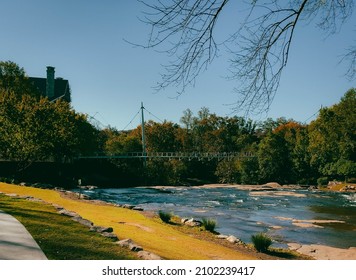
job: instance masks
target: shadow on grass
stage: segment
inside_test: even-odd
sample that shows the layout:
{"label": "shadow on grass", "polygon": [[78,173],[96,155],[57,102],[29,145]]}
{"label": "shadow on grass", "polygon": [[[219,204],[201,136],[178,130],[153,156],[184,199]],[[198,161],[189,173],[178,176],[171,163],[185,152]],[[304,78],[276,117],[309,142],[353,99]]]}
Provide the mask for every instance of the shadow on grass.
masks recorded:
{"label": "shadow on grass", "polygon": [[268,250],[264,252],[265,254],[276,257],[285,259],[294,260],[307,259],[312,259],[309,257],[300,255],[300,254],[293,251],[288,250],[284,249],[273,248],[269,248]]}
{"label": "shadow on grass", "polygon": [[47,257],[48,259],[67,260],[109,260],[136,259],[131,253],[118,247],[110,240],[97,233],[89,231],[87,227],[78,223],[73,221],[68,217],[63,216],[57,213],[52,206],[47,205],[40,203],[30,202],[25,200],[8,198],[0,195],[0,209],[13,216],[21,222],[32,235]]}

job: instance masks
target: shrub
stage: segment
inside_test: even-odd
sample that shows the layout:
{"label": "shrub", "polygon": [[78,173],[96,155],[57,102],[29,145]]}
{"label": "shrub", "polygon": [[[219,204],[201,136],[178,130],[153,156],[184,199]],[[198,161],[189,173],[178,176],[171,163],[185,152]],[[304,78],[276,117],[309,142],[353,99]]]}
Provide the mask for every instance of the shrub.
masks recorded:
{"label": "shrub", "polygon": [[258,252],[264,252],[268,251],[269,246],[272,244],[272,240],[270,237],[263,233],[259,233],[255,235],[252,235],[251,239],[255,248]]}
{"label": "shrub", "polygon": [[5,177],[1,177],[0,180],[0,182],[2,182],[10,184],[14,183],[14,179],[7,178]]}
{"label": "shrub", "polygon": [[329,180],[328,181],[328,177],[321,177],[317,179],[317,182],[318,186],[325,186],[327,185]]}
{"label": "shrub", "polygon": [[161,210],[158,213],[161,220],[166,223],[169,223],[171,218],[172,218],[173,215],[171,213],[165,212]]}
{"label": "shrub", "polygon": [[203,218],[202,223],[203,228],[208,231],[213,232],[215,230],[216,224],[217,224],[215,220],[209,219],[207,219]]}

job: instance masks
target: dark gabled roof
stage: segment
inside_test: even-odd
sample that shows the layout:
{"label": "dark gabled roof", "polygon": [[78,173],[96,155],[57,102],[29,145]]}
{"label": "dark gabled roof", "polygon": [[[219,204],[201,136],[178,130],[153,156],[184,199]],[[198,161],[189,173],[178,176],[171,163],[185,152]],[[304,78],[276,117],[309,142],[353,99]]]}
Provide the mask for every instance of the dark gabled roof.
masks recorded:
{"label": "dark gabled roof", "polygon": [[[50,99],[53,100],[63,95],[64,95],[63,99],[69,102],[71,101],[69,81],[61,78],[56,78],[54,81],[54,97]],[[29,78],[29,79],[32,84],[39,92],[42,96],[46,96],[46,78],[30,77]]]}

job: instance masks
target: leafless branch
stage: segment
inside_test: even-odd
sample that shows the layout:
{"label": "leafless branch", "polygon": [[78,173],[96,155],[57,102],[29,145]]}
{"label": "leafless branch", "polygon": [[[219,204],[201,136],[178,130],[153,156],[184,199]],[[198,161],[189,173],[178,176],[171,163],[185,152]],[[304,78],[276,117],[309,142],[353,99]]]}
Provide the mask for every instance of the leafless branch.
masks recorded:
{"label": "leafless branch", "polygon": [[350,81],[356,79],[356,46],[352,46],[354,47],[349,48],[346,53],[342,59],[342,61],[346,62],[348,65],[348,69],[346,75],[346,76]]}
{"label": "leafless branch", "polygon": [[157,85],[157,89],[162,89],[171,85],[179,87],[179,94],[183,92],[188,85],[193,85],[197,76],[203,70],[213,61],[217,54],[217,44],[214,38],[214,28],[221,12],[230,0],[197,0],[193,1],[185,0],[178,0],[164,1],[158,0],[156,4],[149,4],[148,1],[140,1],[152,12],[147,12],[143,21],[151,26],[148,43],[146,47],[151,48],[157,47],[163,43],[170,43],[164,49],[173,59],[168,65],[164,65],[165,72],[162,76],[162,81]]}
{"label": "leafless branch", "polygon": [[[241,26],[236,26],[236,33],[224,41],[224,45],[231,54],[231,74],[229,78],[236,79],[238,85],[235,89],[239,96],[237,101],[233,106],[236,111],[255,112],[260,113],[269,109],[279,85],[282,73],[287,64],[291,50],[295,29],[302,22],[309,24],[313,22],[328,35],[335,33],[344,21],[349,18],[353,10],[353,0],[251,0],[241,4],[249,7],[246,19]],[[154,4],[147,0],[138,0],[144,4],[149,11],[145,13],[143,21],[151,26],[147,48],[154,48],[163,47],[163,51],[168,53],[172,59],[165,67],[165,72],[162,76],[162,81],[157,85],[157,89],[162,89],[172,85],[181,89],[177,92],[182,94],[188,85],[194,85],[197,76],[216,58],[218,50],[221,46],[216,40],[215,28],[220,15],[232,1],[226,0],[156,0]],[[347,56],[351,63],[351,68],[347,74],[350,78],[355,76],[355,52],[353,48]]]}

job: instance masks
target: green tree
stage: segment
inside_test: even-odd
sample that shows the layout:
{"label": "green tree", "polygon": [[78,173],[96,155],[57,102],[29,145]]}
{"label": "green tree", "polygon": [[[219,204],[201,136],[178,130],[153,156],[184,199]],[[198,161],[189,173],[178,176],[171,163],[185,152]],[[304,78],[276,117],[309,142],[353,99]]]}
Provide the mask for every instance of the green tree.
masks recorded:
{"label": "green tree", "polygon": [[187,110],[183,111],[183,115],[180,120],[180,123],[183,124],[183,129],[179,130],[178,133],[177,138],[180,142],[182,146],[182,151],[186,152],[193,151],[194,149],[193,140],[192,129],[194,125],[194,121],[193,112],[189,109],[185,109]]}
{"label": "green tree", "polygon": [[171,122],[164,121],[163,123],[159,123],[150,121],[145,124],[146,140],[147,151],[152,152],[171,152],[180,151],[181,147],[181,143],[177,139],[178,132],[181,128],[178,125]]}
{"label": "green tree", "polygon": [[184,162],[176,159],[167,160],[167,159],[154,158],[147,161],[146,173],[149,184],[156,185],[180,185],[186,177],[187,173],[187,167]]}
{"label": "green tree", "polygon": [[280,183],[284,183],[290,181],[291,171],[291,162],[288,149],[287,143],[284,138],[280,135],[275,133],[270,133],[259,143],[258,154],[257,152],[258,159],[260,180],[264,182],[271,181],[276,181]]}
{"label": "green tree", "polygon": [[259,169],[258,152],[259,144],[258,146],[258,141],[256,141],[245,147],[244,152],[248,154],[252,155],[252,157],[243,157],[239,159],[238,166],[239,172],[241,177],[240,178],[240,183],[245,184],[258,184],[260,180]]}
{"label": "green tree", "polygon": [[215,175],[218,177],[219,183],[228,184],[236,183],[240,182],[240,176],[238,168],[238,161],[234,160],[221,160],[217,165],[216,172],[215,170]]}
{"label": "green tree", "polygon": [[321,175],[328,176],[333,179],[340,178],[347,176],[355,176],[351,173],[344,170],[353,170],[353,168],[345,167],[351,165],[356,162],[356,153],[355,149],[356,145],[356,133],[355,129],[356,125],[356,90],[353,88],[346,92],[339,103],[329,108],[325,108],[321,109],[318,118],[309,125],[309,150],[311,157],[310,161],[312,166],[318,170]]}
{"label": "green tree", "polygon": [[29,95],[23,95],[19,97],[13,92],[9,92],[0,89],[0,157],[18,162],[18,170],[21,171],[30,166],[33,162],[38,161],[51,160],[62,161],[80,154],[92,153],[96,148],[96,130],[86,120],[85,116],[76,113],[70,107],[68,103],[63,101],[49,102],[47,98],[39,98]]}
{"label": "green tree", "polygon": [[142,152],[142,144],[140,136],[136,131],[124,132],[119,132],[114,129],[106,129],[102,132],[106,134],[105,138],[104,151],[107,154],[112,155],[124,153],[135,152]]}
{"label": "green tree", "polygon": [[21,96],[26,94],[39,97],[40,95],[35,89],[26,75],[25,70],[17,65],[16,63],[9,61],[0,61],[0,89],[2,89],[2,93],[7,92],[14,92],[16,96],[20,97]]}
{"label": "green tree", "polygon": [[273,133],[277,134],[285,140],[286,145],[291,166],[289,182],[293,182],[294,183],[299,182],[306,183],[312,175],[312,170],[310,166],[310,157],[308,151],[308,147],[309,143],[308,138],[307,129],[305,125],[302,125],[292,120],[290,120],[281,124],[273,130]]}

